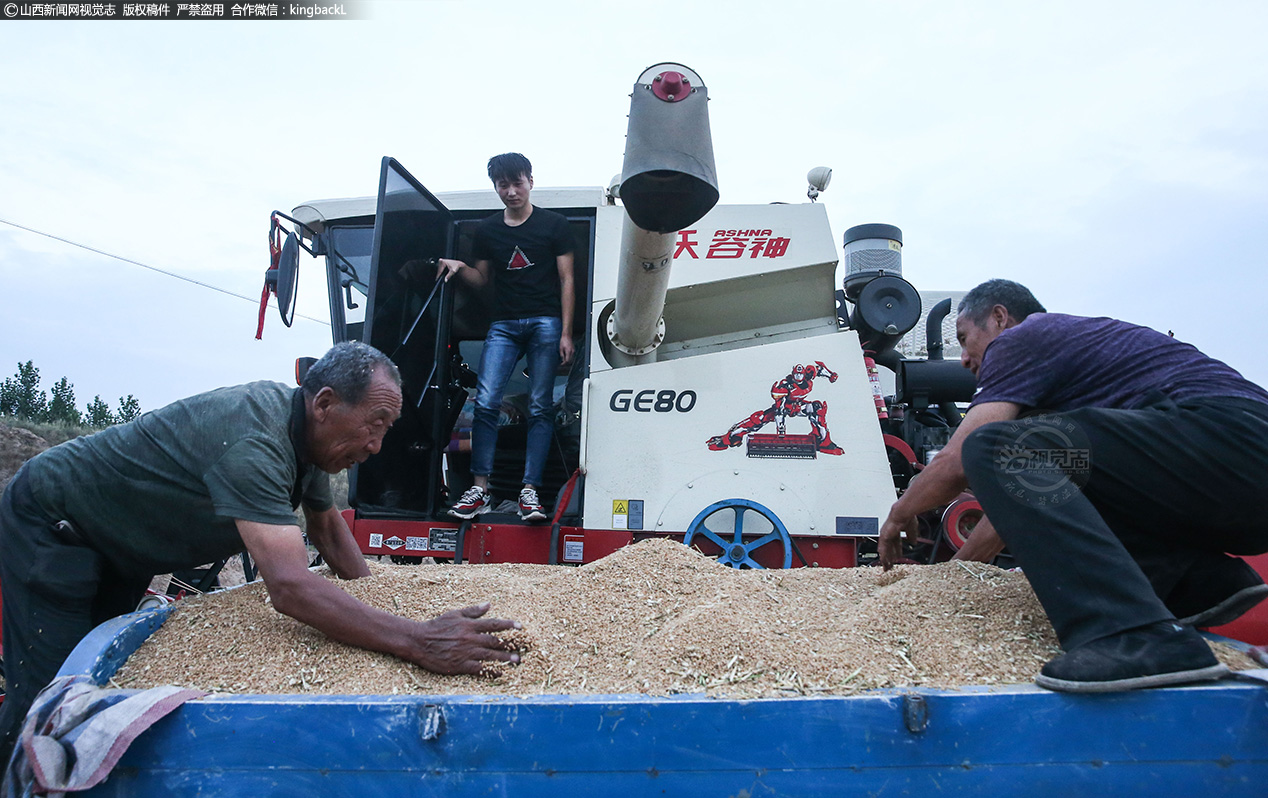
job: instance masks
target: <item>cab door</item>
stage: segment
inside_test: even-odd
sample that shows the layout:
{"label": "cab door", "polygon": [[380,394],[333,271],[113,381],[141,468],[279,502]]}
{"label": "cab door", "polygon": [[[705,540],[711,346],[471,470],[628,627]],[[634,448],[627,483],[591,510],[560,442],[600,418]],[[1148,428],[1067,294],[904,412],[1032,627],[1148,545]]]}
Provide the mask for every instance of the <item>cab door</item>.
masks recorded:
{"label": "cab door", "polygon": [[450,328],[453,302],[452,287],[436,278],[436,258],[447,257],[453,248],[453,216],[447,208],[392,157],[383,158],[376,211],[363,340],[390,357],[402,374],[403,409],[401,418],[388,433],[380,453],[355,469],[350,477],[350,500],[360,515],[375,517],[430,517],[443,505],[443,452],[465,395],[451,380]]}

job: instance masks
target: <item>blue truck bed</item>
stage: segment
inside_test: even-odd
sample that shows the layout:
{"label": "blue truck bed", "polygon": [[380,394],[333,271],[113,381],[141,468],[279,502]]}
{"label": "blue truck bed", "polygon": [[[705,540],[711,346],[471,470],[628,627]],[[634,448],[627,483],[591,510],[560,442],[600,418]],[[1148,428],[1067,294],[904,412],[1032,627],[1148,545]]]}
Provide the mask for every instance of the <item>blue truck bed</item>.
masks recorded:
{"label": "blue truck bed", "polygon": [[[1089,696],[1058,695],[1030,685],[957,690],[903,689],[846,697],[808,697],[734,701],[693,696],[653,697],[643,695],[477,696],[229,696],[190,701],[140,735],[107,781],[84,794],[90,796],[295,795],[348,796],[568,796],[572,795],[861,796],[1068,796],[1112,794],[1158,796],[1268,796],[1268,687],[1252,681],[1227,681],[1197,686]],[[101,685],[166,618],[167,609],[127,615],[99,626],[67,659],[61,674],[88,674]]]}

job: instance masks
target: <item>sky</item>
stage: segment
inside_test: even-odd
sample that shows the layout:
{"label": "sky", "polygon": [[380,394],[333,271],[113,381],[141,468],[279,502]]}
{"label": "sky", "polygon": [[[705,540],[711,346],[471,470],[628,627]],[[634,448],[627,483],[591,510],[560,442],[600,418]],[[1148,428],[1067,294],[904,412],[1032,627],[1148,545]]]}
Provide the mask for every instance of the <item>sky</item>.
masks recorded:
{"label": "sky", "polygon": [[[330,344],[328,314],[320,267],[303,262],[295,325],[286,330],[271,309],[262,341],[254,340],[270,214],[313,199],[374,194],[381,156],[393,155],[434,192],[483,189],[488,156],[515,149],[532,158],[537,186],[605,186],[621,167],[629,92],[643,68],[667,60],[695,69],[707,85],[721,203],[805,202],[806,171],[821,164],[834,170],[823,197],[837,242],[853,224],[883,222],[902,228],[904,277],[922,290],[965,290],[993,276],[1019,280],[1052,311],[1113,316],[1168,331],[1268,386],[1268,362],[1262,341],[1268,290],[1268,5],[1261,2],[852,2],[610,3],[482,0],[381,0],[362,4],[369,20],[296,22],[2,21],[0,30],[0,378],[30,359],[41,370],[44,388],[66,375],[82,406],[97,394],[113,406],[130,393],[148,410],[202,390],[259,379],[291,380],[296,356],[321,354]],[[21,229],[15,224],[222,289],[233,296]]]}

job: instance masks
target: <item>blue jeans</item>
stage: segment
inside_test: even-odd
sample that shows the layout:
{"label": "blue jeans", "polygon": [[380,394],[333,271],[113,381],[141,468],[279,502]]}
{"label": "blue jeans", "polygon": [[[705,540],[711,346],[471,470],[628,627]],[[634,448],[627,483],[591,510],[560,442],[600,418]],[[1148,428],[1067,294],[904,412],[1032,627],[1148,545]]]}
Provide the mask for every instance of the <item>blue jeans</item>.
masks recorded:
{"label": "blue jeans", "polygon": [[545,463],[553,432],[553,389],[555,373],[559,365],[559,346],[562,330],[561,318],[544,316],[493,322],[486,337],[479,368],[472,434],[472,451],[471,470],[474,476],[489,476],[492,472],[497,440],[499,411],[506,386],[520,357],[526,355],[529,382],[529,422],[523,483],[540,487]]}

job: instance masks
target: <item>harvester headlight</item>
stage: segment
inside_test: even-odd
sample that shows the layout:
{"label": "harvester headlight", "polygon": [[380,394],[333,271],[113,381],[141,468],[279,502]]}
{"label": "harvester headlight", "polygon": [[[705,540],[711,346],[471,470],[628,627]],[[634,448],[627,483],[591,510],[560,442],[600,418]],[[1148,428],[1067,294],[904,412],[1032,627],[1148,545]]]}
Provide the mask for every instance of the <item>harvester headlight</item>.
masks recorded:
{"label": "harvester headlight", "polygon": [[807,174],[808,188],[807,195],[812,202],[818,197],[820,193],[826,189],[831,180],[832,170],[830,167],[821,166],[811,169]]}

